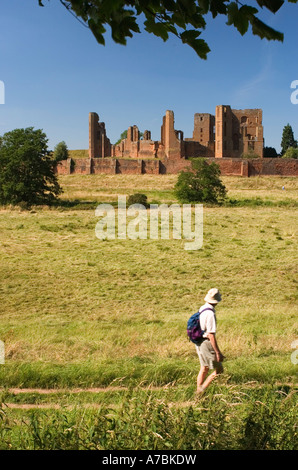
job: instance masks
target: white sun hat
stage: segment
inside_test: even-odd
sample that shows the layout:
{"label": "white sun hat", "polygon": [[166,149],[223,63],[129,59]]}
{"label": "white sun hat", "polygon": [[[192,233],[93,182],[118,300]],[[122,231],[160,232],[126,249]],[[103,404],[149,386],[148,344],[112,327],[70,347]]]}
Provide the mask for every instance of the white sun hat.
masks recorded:
{"label": "white sun hat", "polygon": [[221,295],[218,289],[216,288],[211,288],[208,292],[204,300],[204,301],[209,303],[212,304],[216,304],[222,300]]}

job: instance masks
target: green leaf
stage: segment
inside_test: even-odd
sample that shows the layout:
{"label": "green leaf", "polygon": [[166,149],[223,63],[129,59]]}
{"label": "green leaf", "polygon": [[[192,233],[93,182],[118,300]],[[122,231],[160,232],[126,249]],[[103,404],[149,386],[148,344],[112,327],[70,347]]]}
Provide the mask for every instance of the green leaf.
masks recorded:
{"label": "green leaf", "polygon": [[150,18],[144,22],[145,27],[146,31],[160,37],[165,41],[168,39],[168,29],[166,24],[162,23],[155,23],[154,19]]}
{"label": "green leaf", "polygon": [[227,8],[227,15],[228,19],[227,24],[230,25],[234,24],[235,19],[237,14],[239,10],[238,11],[238,6],[236,2],[231,2]]}
{"label": "green leaf", "polygon": [[257,9],[251,6],[247,5],[243,5],[239,10],[239,14],[243,15],[241,16],[246,16],[248,18],[252,18],[258,11]]}
{"label": "green leaf", "polygon": [[195,13],[197,14],[192,15],[192,17],[188,19],[189,23],[196,28],[198,28],[205,29],[206,23],[204,17],[199,13]]}
{"label": "green leaf", "polygon": [[189,43],[189,41],[192,41],[196,39],[201,33],[200,31],[194,30],[189,30],[180,34],[180,37],[183,43]]}
{"label": "green leaf", "polygon": [[204,14],[208,13],[210,4],[210,1],[208,0],[198,0],[198,2],[199,6],[202,11],[203,15]]}
{"label": "green leaf", "polygon": [[186,20],[184,16],[179,13],[175,12],[172,16],[171,21],[171,23],[175,24],[179,27],[183,29],[187,28],[186,27]]}
{"label": "green leaf", "polygon": [[242,36],[247,32],[250,20],[253,20],[255,13],[259,13],[257,9],[247,5],[243,5],[239,10],[238,5],[234,2],[229,5],[227,10],[228,20],[227,25],[234,25]]}
{"label": "green leaf", "polygon": [[[192,29],[181,34],[180,37],[183,41],[183,43],[187,44],[192,47],[199,57],[205,60],[207,59],[207,55],[210,51],[210,49],[207,43],[202,39],[197,39],[197,36],[201,33]],[[183,34],[183,39],[182,37]]]}
{"label": "green leaf", "polygon": [[269,40],[277,40],[283,42],[284,36],[284,34],[275,30],[264,23],[260,20],[258,18],[254,17],[251,21],[253,34],[258,36],[262,39],[265,38]]}
{"label": "green leaf", "polygon": [[227,10],[227,4],[226,6],[227,0],[209,0],[210,4],[210,10],[212,14],[213,18],[214,18],[219,14],[226,14]]}
{"label": "green leaf", "polygon": [[89,27],[96,39],[99,44],[105,45],[105,40],[102,33],[106,32],[106,30],[103,26],[102,24],[96,23],[92,18],[88,20],[88,25]]}
{"label": "green leaf", "polygon": [[178,0],[177,3],[179,7],[181,4],[182,9],[184,9],[187,14],[191,16],[193,14],[196,12],[196,3],[192,0]]}
{"label": "green leaf", "polygon": [[165,8],[170,11],[175,9],[176,5],[174,0],[164,0],[163,3]]}
{"label": "green leaf", "polygon": [[[284,0],[257,0],[257,3],[262,7],[264,6],[272,12],[275,13],[279,10],[284,3]],[[294,0],[296,1],[298,0]]]}
{"label": "green leaf", "polygon": [[[123,10],[123,0],[101,0],[100,2],[100,6],[97,7],[95,6],[98,15],[99,11],[101,15],[107,18],[118,12],[122,12],[120,11]],[[92,2],[95,3],[97,2]]]}
{"label": "green leaf", "polygon": [[112,37],[115,42],[124,45],[126,44],[126,37],[133,37],[132,31],[138,33],[140,32],[139,28],[136,22],[136,18],[132,15],[133,11],[124,11],[122,15],[114,15],[117,17],[111,21],[110,24],[112,31]]}

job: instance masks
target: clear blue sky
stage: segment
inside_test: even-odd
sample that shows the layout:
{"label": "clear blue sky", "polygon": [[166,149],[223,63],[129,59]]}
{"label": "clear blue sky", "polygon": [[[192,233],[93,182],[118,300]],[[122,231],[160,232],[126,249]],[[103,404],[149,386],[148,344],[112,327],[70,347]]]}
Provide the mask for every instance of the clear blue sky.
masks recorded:
{"label": "clear blue sky", "polygon": [[122,131],[135,124],[142,131],[150,129],[154,140],[159,140],[162,117],[167,109],[173,110],[175,114],[175,128],[183,130],[185,137],[192,137],[194,113],[198,112],[215,113],[215,105],[227,104],[236,109],[251,108],[262,108],[265,145],[274,147],[279,151],[283,127],[288,123],[292,125],[296,139],[298,138],[298,106],[291,103],[291,82],[298,79],[297,53],[298,49],[298,5],[286,4],[275,16],[264,10],[260,18],[285,34],[284,43],[261,40],[250,32],[243,37],[232,27],[225,26],[225,18],[211,19],[202,35],[211,49],[207,61],[200,60],[193,51],[174,37],[167,42],[146,33],[137,35],[124,46],[114,44],[107,33],[105,47],[99,45],[89,30],[80,25],[62,6],[58,0],[44,1],[44,8],[38,7],[38,0],[0,0],[1,9],[0,24],[0,79],[5,85],[5,104],[0,104],[0,135],[15,128],[32,126],[43,129],[49,140],[49,148],[53,148],[60,140],[65,140],[70,150],[88,148],[88,112],[95,111],[106,124],[107,134],[113,143],[117,140]]}

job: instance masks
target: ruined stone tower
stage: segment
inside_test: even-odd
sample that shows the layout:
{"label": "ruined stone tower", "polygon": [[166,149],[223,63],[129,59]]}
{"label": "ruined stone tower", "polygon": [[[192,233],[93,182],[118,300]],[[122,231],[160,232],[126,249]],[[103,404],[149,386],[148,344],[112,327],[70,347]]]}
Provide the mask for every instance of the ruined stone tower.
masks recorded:
{"label": "ruined stone tower", "polygon": [[111,145],[110,140],[106,137],[105,123],[99,121],[99,117],[97,113],[91,112],[89,115],[89,158],[102,158],[111,156]]}
{"label": "ruined stone tower", "polygon": [[226,157],[235,158],[240,157],[244,154],[254,154],[263,157],[263,147],[264,143],[263,138],[262,113],[262,109],[253,109],[235,110],[226,105],[221,105],[216,107],[215,126],[215,158],[222,158]]}

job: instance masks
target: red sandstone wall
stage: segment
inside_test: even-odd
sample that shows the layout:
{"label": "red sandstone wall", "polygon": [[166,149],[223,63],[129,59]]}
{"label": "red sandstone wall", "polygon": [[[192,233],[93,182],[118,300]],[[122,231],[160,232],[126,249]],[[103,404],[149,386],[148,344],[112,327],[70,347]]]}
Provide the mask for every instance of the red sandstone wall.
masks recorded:
{"label": "red sandstone wall", "polygon": [[116,172],[116,166],[117,160],[113,158],[99,158],[95,159],[92,159],[91,166],[91,172],[95,174],[115,174]]}
{"label": "red sandstone wall", "polygon": [[72,169],[71,168],[71,173],[82,174],[90,174],[91,170],[90,169],[90,159],[88,158],[83,158],[79,159],[74,159],[73,161],[73,165],[71,165]]}
{"label": "red sandstone wall", "polygon": [[220,169],[222,175],[242,175],[242,166],[243,160],[239,159],[226,159],[220,158],[222,159],[216,159],[215,158],[209,161],[214,161],[214,162],[219,165]]}
{"label": "red sandstone wall", "polygon": [[142,174],[142,160],[140,159],[117,159],[116,172],[118,174]]}
{"label": "red sandstone wall", "polygon": [[[183,159],[172,160],[170,159],[151,159],[145,160],[141,159],[101,158],[92,159],[84,158],[74,160],[70,159],[60,162],[56,168],[56,173],[59,175],[75,173],[78,174],[144,174],[176,174],[183,170],[191,167],[191,161]],[[239,158],[235,159],[223,158],[225,159],[209,158],[208,162],[214,162],[219,165],[222,175],[246,176],[265,175],[298,176],[298,160],[274,158],[270,159],[265,158],[259,159],[244,160]]]}
{"label": "red sandstone wall", "polygon": [[57,164],[55,171],[55,173],[59,175],[70,174],[70,170],[71,160],[70,158],[66,160],[64,160],[62,161]]}
{"label": "red sandstone wall", "polygon": [[261,160],[258,159],[249,161],[249,176],[260,175],[269,175],[292,176],[298,176],[298,161],[294,159],[284,159],[274,158],[270,159],[266,158]]}
{"label": "red sandstone wall", "polygon": [[159,174],[160,172],[160,160],[156,160],[143,160],[142,171],[145,174]]}
{"label": "red sandstone wall", "polygon": [[211,148],[202,145],[198,142],[186,139],[184,140],[185,156],[189,158],[194,157],[212,157],[214,156],[214,152]]}
{"label": "red sandstone wall", "polygon": [[183,159],[177,160],[165,159],[161,161],[162,163],[163,169],[163,173],[170,174],[176,174],[185,169],[186,170],[191,168],[191,162],[188,160]]}
{"label": "red sandstone wall", "polygon": [[153,156],[155,147],[154,142],[150,140],[140,140],[139,145],[139,152],[138,156],[141,158],[149,158]]}

